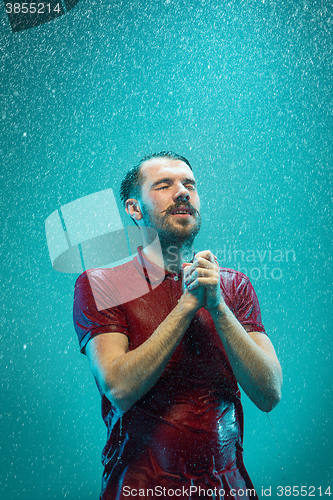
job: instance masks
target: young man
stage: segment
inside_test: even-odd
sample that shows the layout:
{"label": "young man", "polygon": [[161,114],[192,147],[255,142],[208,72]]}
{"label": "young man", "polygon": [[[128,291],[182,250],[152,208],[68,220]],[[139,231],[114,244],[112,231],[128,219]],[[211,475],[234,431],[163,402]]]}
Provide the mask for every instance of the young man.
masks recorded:
{"label": "young man", "polygon": [[[132,261],[116,268],[91,270],[81,275],[76,284],[74,307],[74,319],[82,351],[86,353],[102,397],[102,414],[108,429],[108,440],[103,452],[104,470],[101,499],[108,500],[131,498],[168,498],[172,496],[195,499],[207,497],[224,499],[258,498],[243,464],[242,450],[243,416],[237,382],[261,410],[269,412],[280,400],[282,375],[274,349],[264,330],[257,298],[248,278],[239,272],[219,267],[213,254],[208,249],[193,255],[192,243],[200,228],[200,204],[194,176],[188,160],[172,152],[162,152],[143,159],[138,166],[127,174],[122,184],[121,193],[127,212],[142,230],[144,245]],[[155,228],[159,240],[150,239],[146,227]]]}

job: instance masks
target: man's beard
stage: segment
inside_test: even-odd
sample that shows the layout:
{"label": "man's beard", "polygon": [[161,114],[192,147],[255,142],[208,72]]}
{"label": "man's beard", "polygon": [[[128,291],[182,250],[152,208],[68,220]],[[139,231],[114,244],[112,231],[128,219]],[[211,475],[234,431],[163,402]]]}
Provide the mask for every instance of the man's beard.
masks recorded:
{"label": "man's beard", "polygon": [[[145,226],[153,228],[157,231],[162,249],[171,245],[180,246],[191,246],[201,227],[201,216],[199,211],[188,202],[182,201],[169,206],[163,213],[165,214],[164,219],[160,219],[156,220],[153,213],[150,212],[146,205],[142,203],[141,206],[142,213]],[[186,227],[180,224],[177,226],[169,223],[169,216],[176,208],[181,206],[189,208],[193,213],[192,217],[195,217],[195,224],[192,224],[190,229],[186,230]]]}

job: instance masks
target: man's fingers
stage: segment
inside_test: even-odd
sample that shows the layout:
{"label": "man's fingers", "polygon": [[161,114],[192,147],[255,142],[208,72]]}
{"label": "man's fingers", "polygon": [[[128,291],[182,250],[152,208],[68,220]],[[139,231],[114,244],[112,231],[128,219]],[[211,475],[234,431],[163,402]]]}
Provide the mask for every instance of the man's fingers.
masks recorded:
{"label": "man's fingers", "polygon": [[186,272],[188,273],[192,273],[195,269],[201,268],[206,269],[215,269],[218,267],[216,263],[209,260],[203,257],[198,257],[196,254],[196,257],[190,268],[186,268]]}
{"label": "man's fingers", "polygon": [[215,277],[199,277],[194,279],[188,283],[186,283],[187,288],[191,291],[196,289],[196,288],[204,286],[208,289],[212,289],[213,290],[219,284],[219,280]]}
{"label": "man's fingers", "polygon": [[208,277],[208,278],[212,276],[212,271],[209,269],[208,269],[197,267],[197,268],[192,271],[192,272],[187,274],[185,277],[185,283],[187,284],[193,281],[198,278],[204,277]]}
{"label": "man's fingers", "polygon": [[214,276],[219,274],[219,267],[215,257],[209,250],[199,252],[200,253],[196,254],[193,263],[186,263],[182,264],[184,279],[187,286],[195,281],[199,277],[207,277]]}
{"label": "man's fingers", "polygon": [[198,267],[191,272],[185,275],[184,279],[186,286],[188,286],[196,281],[199,285],[209,286],[207,285],[216,286],[219,282],[219,274],[216,269],[208,268],[210,269]]}
{"label": "man's fingers", "polygon": [[196,253],[196,258],[203,258],[210,262],[214,263],[218,261],[217,260],[214,254],[209,250],[206,250],[202,251],[197,254]]}

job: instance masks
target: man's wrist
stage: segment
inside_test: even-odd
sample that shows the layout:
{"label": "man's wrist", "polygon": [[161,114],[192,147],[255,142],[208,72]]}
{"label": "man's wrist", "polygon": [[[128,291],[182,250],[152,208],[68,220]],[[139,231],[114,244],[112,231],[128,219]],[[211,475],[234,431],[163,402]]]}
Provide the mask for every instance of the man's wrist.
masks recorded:
{"label": "man's wrist", "polygon": [[195,296],[193,296],[189,293],[185,292],[181,297],[178,302],[178,306],[181,310],[182,314],[185,315],[194,316],[201,306],[199,302]]}
{"label": "man's wrist", "polygon": [[226,316],[227,312],[228,314],[229,309],[224,300],[221,300],[216,306],[212,308],[207,308],[208,312],[209,312],[213,319]]}

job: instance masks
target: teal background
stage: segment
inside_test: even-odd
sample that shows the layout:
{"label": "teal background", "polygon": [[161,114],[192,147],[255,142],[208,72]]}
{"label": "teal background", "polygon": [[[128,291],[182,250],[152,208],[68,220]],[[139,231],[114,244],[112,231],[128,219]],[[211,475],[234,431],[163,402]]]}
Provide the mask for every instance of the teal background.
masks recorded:
{"label": "teal background", "polygon": [[[271,487],[271,498],[278,498],[277,485],[328,487],[332,482],[332,254],[331,250],[332,150],[332,5],[328,0],[271,2],[266,1],[166,0],[81,2],[69,14],[37,28],[13,35],[3,7],[1,11],[1,174],[3,235],[1,256],[3,309],[1,349],[0,466],[0,499],[46,500],[51,499],[83,500],[98,499],[101,475],[100,453],[107,435],[100,415],[99,396],[85,356],[80,354],[72,321],[72,297],[76,276],[57,273],[51,267],[44,231],[44,220],[57,208],[78,198],[111,187],[117,191],[123,174],[145,154],[169,148],[189,158],[199,181],[204,223],[195,248],[217,250],[267,251],[264,262],[242,262],[240,255],[219,264],[245,268],[259,279],[252,279],[260,301],[264,325],[276,348],[284,371],[283,400],[270,415],[271,422],[244,396],[245,422],[245,462],[257,490]],[[291,251],[289,261],[268,262],[269,251],[276,256],[278,250]],[[263,275],[264,264],[278,276]]]}

